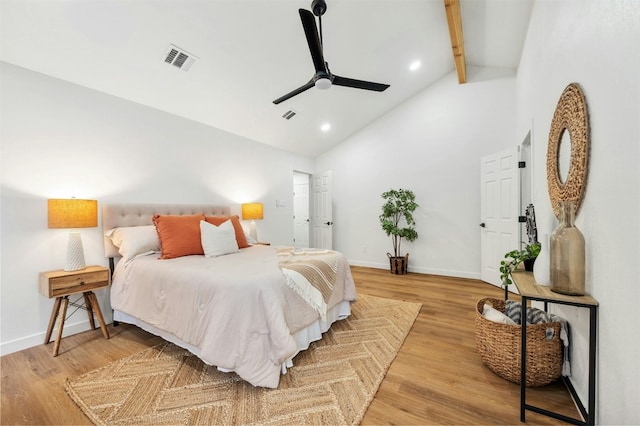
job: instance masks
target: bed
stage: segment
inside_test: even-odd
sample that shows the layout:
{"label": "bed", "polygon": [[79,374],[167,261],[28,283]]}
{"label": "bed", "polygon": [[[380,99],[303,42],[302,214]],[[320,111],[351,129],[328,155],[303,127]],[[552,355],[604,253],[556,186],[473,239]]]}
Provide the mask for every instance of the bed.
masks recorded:
{"label": "bed", "polygon": [[113,275],[110,297],[114,321],[133,324],[192,352],[206,363],[226,372],[234,372],[254,386],[277,388],[280,377],[292,365],[296,354],[308,348],[310,343],[320,339],[334,322],[346,318],[350,313],[350,304],[358,297],[348,263],[343,254],[331,250],[297,249],[248,243],[237,216],[232,216],[228,207],[206,205],[152,204],[104,204],[102,213],[105,250]]}

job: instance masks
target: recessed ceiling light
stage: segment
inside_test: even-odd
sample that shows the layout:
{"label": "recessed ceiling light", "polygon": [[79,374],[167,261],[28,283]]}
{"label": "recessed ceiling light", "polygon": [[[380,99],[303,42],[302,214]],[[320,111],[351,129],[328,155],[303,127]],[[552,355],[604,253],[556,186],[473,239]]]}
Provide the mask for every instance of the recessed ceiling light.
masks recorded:
{"label": "recessed ceiling light", "polygon": [[415,60],[417,61],[412,62],[409,67],[410,70],[413,71],[417,70],[421,66],[421,62],[419,60]]}
{"label": "recessed ceiling light", "polygon": [[331,128],[331,124],[327,122],[328,123],[323,123],[321,126],[321,130],[324,132],[328,132]]}

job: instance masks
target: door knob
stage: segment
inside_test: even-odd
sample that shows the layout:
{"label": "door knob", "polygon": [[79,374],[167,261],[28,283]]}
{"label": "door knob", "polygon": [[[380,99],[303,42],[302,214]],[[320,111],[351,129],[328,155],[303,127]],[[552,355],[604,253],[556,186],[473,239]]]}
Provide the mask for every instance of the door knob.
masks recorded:
{"label": "door knob", "polygon": [[479,226],[484,228],[485,226],[486,228],[486,224],[484,223],[480,223],[480,225]]}
{"label": "door knob", "polygon": [[325,225],[331,225],[334,223],[332,222],[326,222]]}

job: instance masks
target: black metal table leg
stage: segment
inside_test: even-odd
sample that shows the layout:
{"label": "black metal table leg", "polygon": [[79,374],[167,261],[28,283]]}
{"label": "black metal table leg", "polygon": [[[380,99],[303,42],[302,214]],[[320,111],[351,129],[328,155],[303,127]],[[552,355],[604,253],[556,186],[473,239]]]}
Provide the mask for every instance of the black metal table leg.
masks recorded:
{"label": "black metal table leg", "polygon": [[525,423],[526,399],[526,334],[527,312],[527,297],[523,295],[521,302],[521,328],[522,326],[521,335],[521,361],[520,390],[521,395],[520,412],[520,421]]}

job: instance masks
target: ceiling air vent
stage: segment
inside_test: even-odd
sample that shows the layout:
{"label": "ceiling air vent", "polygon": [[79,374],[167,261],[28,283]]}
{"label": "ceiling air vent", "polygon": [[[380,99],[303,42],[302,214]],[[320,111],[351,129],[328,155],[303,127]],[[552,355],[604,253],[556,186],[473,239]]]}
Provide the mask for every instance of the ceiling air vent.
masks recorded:
{"label": "ceiling air vent", "polygon": [[284,113],[282,117],[286,119],[286,120],[290,120],[292,118],[297,114],[296,112],[292,110],[288,110],[288,111]]}
{"label": "ceiling air vent", "polygon": [[184,71],[188,71],[193,64],[198,58],[182,49],[172,44],[170,44],[165,53],[164,62],[172,65]]}

